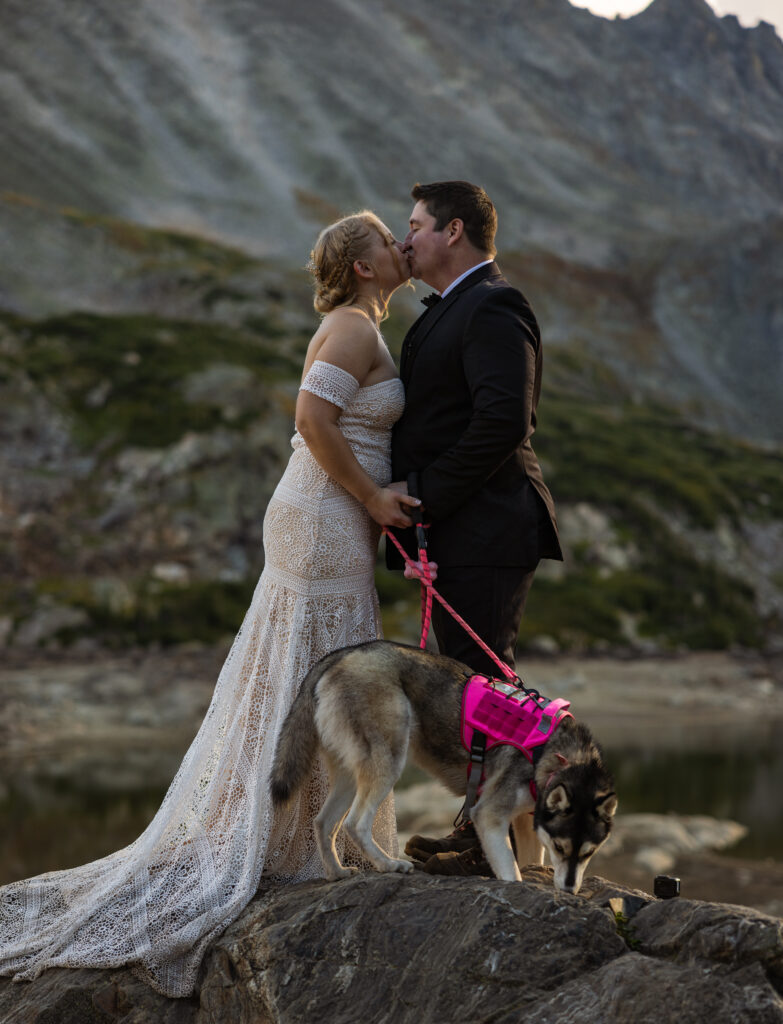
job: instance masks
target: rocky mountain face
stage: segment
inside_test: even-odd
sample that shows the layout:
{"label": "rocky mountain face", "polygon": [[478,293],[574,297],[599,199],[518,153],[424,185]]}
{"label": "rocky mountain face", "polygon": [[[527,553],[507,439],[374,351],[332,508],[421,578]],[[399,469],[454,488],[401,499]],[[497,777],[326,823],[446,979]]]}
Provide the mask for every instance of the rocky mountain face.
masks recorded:
{"label": "rocky mountain face", "polygon": [[[261,562],[261,518],[288,449],[298,365],[314,323],[302,264],[318,228],[340,212],[367,204],[404,231],[412,181],[461,176],[483,183],[499,206],[501,265],[531,300],[542,324],[547,359],[537,447],[562,514],[569,567],[537,582],[526,641],[555,645],[759,646],[780,635],[783,618],[783,359],[783,43],[768,25],[744,30],[733,17],[718,19],[703,0],[658,0],[634,19],[607,21],[560,0],[499,0],[485,9],[463,0],[425,0],[413,10],[382,0],[327,0],[317,5],[169,0],[134,4],[7,0],[2,11],[0,106],[4,155],[0,172],[0,643],[31,646],[104,635],[116,643],[209,639],[234,629]],[[385,329],[393,350],[414,313],[415,296],[403,292]],[[386,606],[411,598],[381,577]]]}
{"label": "rocky mountain face", "polygon": [[528,868],[522,884],[475,878],[456,879],[370,874],[337,883],[312,882],[288,887],[266,886],[206,955],[199,991],[194,998],[168,1000],[148,988],[129,971],[53,970],[27,985],[0,979],[0,1009],[8,1020],[88,1024],[112,1020],[203,1024],[272,1022],[286,1024],[308,1019],[416,1022],[426,1020],[564,1023],[578,1019],[651,1024],[672,1017],[687,1024],[705,1021],[773,1024],[782,1018],[783,939],[780,920],[745,908],[678,899],[661,901],[597,878],[588,879],[578,897],[552,891],[550,870]]}
{"label": "rocky mountain face", "polygon": [[[32,200],[223,240],[256,255],[300,267],[317,227],[339,211],[370,204],[402,232],[412,181],[461,176],[484,183],[501,210],[500,251],[523,253],[540,268],[533,298],[546,302],[550,344],[585,344],[618,366],[640,389],[696,405],[714,423],[755,437],[783,438],[781,339],[783,332],[783,43],[768,24],[744,30],[733,17],[718,18],[704,0],[656,0],[636,18],[607,21],[560,0],[501,0],[480,8],[466,0],[424,0],[413,9],[383,0],[331,0],[309,4],[145,0],[120,7],[107,0],[8,2],[3,9],[0,92],[3,132],[3,306],[23,312],[93,304],[96,282],[116,260],[113,246],[98,265],[83,254],[83,240],[69,240],[12,203]],[[611,301],[597,323],[584,320],[569,292],[592,273],[587,290]]]}

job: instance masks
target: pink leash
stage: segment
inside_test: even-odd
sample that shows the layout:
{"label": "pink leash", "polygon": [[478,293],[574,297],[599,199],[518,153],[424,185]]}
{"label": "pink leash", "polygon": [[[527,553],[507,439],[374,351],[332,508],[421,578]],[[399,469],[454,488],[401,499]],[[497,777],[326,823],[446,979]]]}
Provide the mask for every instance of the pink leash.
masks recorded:
{"label": "pink leash", "polygon": [[422,632],[419,646],[424,649],[430,626],[432,610],[432,601],[433,595],[439,602],[500,669],[507,679],[519,681],[519,678],[506,663],[501,660],[439,593],[432,584],[426,548],[426,539],[422,525],[417,523],[418,554],[422,565],[421,571],[407,554],[398,539],[388,528],[384,527],[382,531],[393,543],[405,561],[420,581],[422,588]]}
{"label": "pink leash", "polygon": [[[528,690],[517,675],[500,659],[438,592],[432,584],[427,554],[427,544],[423,526],[419,521],[416,525],[419,558],[422,566],[421,571],[407,554],[399,541],[387,527],[381,530],[393,543],[406,563],[419,579],[422,587],[422,633],[419,647],[424,648],[430,627],[433,595],[478,645],[494,662],[508,679],[520,684],[526,700],[532,698],[540,719],[536,732],[531,733],[538,742],[533,743],[538,751],[556,728],[561,717],[573,717],[567,709],[569,701],[558,700],[551,702],[534,690]],[[483,780],[483,768],[488,736],[485,730],[488,723],[469,723],[465,711],[465,699],[471,687],[480,682],[488,698],[508,698],[508,694],[497,693],[506,686],[498,681],[473,674],[464,690],[462,715],[463,741],[469,751],[468,780],[465,802],[455,821],[455,826],[469,819]],[[535,782],[532,778],[529,784],[532,797],[535,803],[538,794]],[[535,764],[535,755],[514,743]],[[496,742],[508,742],[508,736],[493,736]],[[548,786],[557,770],[550,774],[544,788]],[[551,709],[551,713],[545,729],[541,727]],[[558,754],[558,758],[567,765],[565,758]]]}

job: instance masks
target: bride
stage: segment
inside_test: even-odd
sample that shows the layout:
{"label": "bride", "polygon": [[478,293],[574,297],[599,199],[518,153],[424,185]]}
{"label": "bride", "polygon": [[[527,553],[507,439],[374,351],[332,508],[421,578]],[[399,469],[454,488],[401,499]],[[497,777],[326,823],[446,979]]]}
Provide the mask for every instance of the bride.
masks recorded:
{"label": "bride", "polygon": [[[316,310],[325,315],[309,345],[296,410],[293,453],[264,518],[265,566],[244,621],[222,669],[206,717],[151,824],[133,844],[94,863],[13,883],[0,889],[0,974],[29,980],[50,967],[114,967],[131,964],[152,987],[171,997],[191,994],[207,945],[233,921],[253,896],[263,874],[289,883],[323,876],[311,825],[329,789],[323,766],[317,768],[308,788],[284,812],[273,813],[267,786],[277,737],[301,680],[313,663],[332,649],[378,638],[381,629],[373,569],[381,525],[410,526],[405,510],[419,502],[390,488],[390,429],[403,410],[403,388],[378,328],[390,296],[411,275],[400,245],[376,215],[366,211],[343,219],[321,232],[311,255]],[[394,805],[389,797],[376,818],[375,840],[396,856]],[[346,844],[340,859],[360,865],[359,853]]]}

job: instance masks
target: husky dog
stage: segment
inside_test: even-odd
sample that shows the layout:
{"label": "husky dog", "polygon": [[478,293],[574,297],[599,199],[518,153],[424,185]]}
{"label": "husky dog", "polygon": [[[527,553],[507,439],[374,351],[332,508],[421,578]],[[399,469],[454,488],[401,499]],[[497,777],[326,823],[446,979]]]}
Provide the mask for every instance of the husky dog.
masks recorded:
{"label": "husky dog", "polygon": [[[378,807],[400,777],[409,748],[413,760],[458,796],[466,793],[468,755],[461,742],[462,689],[473,671],[458,661],[398,643],[375,641],[334,651],[319,661],[309,672],[284,723],[275,754],[271,786],[274,805],[282,805],[292,798],[307,779],[317,753],[321,753],[328,767],[331,789],[315,822],[316,842],[329,880],[350,876],[354,869],[342,866],[337,855],[334,840],[344,821],[349,836],[378,871],[411,872],[412,862],[391,858],[373,841],[372,828]],[[617,804],[612,777],[603,766],[600,751],[587,728],[566,716],[545,744],[535,769],[522,752],[511,745],[496,746],[486,752],[484,785],[471,816],[489,864],[499,880],[521,880],[518,865],[543,863],[544,847],[550,853],[556,888],[575,893],[579,890],[588,861],[609,835]],[[513,831],[516,862],[509,839],[509,824]],[[535,783],[538,798],[531,797],[531,780]]]}

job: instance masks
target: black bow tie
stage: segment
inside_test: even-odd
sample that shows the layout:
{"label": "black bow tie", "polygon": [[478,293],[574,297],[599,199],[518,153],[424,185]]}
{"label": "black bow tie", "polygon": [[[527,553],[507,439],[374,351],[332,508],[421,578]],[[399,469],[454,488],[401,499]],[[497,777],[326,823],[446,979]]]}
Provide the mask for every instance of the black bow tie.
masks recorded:
{"label": "black bow tie", "polygon": [[432,307],[441,301],[441,295],[435,292],[433,292],[420,300],[428,309]]}

